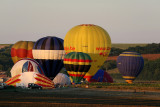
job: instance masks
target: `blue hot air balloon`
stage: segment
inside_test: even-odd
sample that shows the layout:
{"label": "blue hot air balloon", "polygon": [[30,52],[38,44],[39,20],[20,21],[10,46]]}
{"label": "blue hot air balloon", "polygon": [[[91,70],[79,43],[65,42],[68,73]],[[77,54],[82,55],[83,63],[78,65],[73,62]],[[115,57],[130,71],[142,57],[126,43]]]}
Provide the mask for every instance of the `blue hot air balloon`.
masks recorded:
{"label": "blue hot air balloon", "polygon": [[133,81],[139,74],[142,70],[144,66],[144,61],[142,56],[140,56],[142,55],[136,52],[124,52],[118,56],[117,61],[117,68],[118,68],[120,73],[122,74],[124,79],[125,79],[127,83],[132,83]]}
{"label": "blue hot air balloon", "polygon": [[45,73],[45,77],[46,76],[52,80],[57,75],[64,65],[63,64],[64,55],[65,55],[63,44],[63,39],[57,37],[47,36],[49,37],[44,37],[36,41],[36,44],[35,42],[32,52],[34,60],[35,58],[43,68]]}

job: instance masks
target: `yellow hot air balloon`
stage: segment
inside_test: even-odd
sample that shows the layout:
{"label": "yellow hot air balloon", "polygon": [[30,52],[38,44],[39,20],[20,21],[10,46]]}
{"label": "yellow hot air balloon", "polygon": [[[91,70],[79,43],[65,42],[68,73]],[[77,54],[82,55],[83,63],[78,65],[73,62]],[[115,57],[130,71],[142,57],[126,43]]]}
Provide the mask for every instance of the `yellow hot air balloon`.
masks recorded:
{"label": "yellow hot air balloon", "polygon": [[96,25],[90,24],[83,24],[74,27],[70,30],[67,33],[64,40],[64,46],[65,52],[66,54],[72,52],[81,52],[86,53],[90,55],[93,62],[92,62],[90,70],[87,72],[84,78],[87,78],[85,79],[90,80],[93,75],[95,75],[95,74],[98,70],[103,64],[110,52],[111,48],[111,40],[109,34],[101,27]]}

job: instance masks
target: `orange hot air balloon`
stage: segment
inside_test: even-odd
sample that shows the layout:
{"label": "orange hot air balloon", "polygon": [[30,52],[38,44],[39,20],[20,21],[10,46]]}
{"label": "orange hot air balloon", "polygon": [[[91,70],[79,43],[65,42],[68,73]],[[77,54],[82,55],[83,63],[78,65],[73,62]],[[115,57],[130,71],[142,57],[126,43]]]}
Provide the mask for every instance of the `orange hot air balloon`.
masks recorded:
{"label": "orange hot air balloon", "polygon": [[35,42],[29,41],[19,41],[17,42],[12,46],[11,51],[11,56],[14,63],[15,63],[21,59],[24,58],[29,58],[33,59],[32,50],[34,43]]}

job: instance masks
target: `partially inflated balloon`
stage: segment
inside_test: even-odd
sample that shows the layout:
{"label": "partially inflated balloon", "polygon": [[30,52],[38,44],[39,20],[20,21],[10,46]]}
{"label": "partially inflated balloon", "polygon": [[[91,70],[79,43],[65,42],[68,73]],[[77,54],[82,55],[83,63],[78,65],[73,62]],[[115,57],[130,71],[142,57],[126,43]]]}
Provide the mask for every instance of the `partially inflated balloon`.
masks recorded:
{"label": "partially inflated balloon", "polygon": [[133,81],[139,74],[142,70],[144,65],[144,61],[143,58],[139,53],[135,52],[123,52],[122,55],[121,53],[117,59],[117,66],[120,72],[123,76],[123,77],[126,81],[126,82],[130,83],[134,82]]}
{"label": "partially inflated balloon", "polygon": [[44,74],[44,70],[43,69],[39,64],[38,62],[33,59],[25,58],[23,59],[22,59],[15,63],[10,72],[11,72],[11,76],[14,77],[14,76],[24,72],[36,72],[42,74]]}
{"label": "partially inflated balloon", "polygon": [[75,52],[82,52],[86,53],[90,55],[93,61],[90,69],[86,74],[84,78],[91,79],[91,78],[98,70],[103,64],[110,52],[111,48],[111,42],[109,34],[102,28],[99,26],[91,24],[84,24],[73,27],[71,30],[69,30],[65,37],[64,42],[64,48],[66,53]]}
{"label": "partially inflated balloon", "polygon": [[80,52],[73,52],[69,53],[65,56],[64,61],[64,65],[68,73],[73,80],[74,83],[80,83],[81,79],[83,78],[90,68],[91,66],[91,62],[92,62],[91,58],[88,54]]}
{"label": "partially inflated balloon", "polygon": [[63,44],[63,40],[57,37],[53,37],[49,36],[48,37],[44,37],[36,41],[36,43],[35,43],[32,51],[34,59],[36,59],[39,63],[43,67],[45,72],[45,76],[46,76],[52,80],[53,80],[53,78],[57,75],[64,65],[63,64],[63,59],[65,54]]}
{"label": "partially inflated balloon", "polygon": [[89,82],[104,82],[113,83],[113,79],[112,78],[108,73],[103,70],[99,69],[101,70],[96,71],[98,72],[93,76]]}
{"label": "partially inflated balloon", "polygon": [[54,84],[57,85],[55,84],[66,85],[70,85],[71,83],[70,79],[67,75],[62,73],[58,73],[57,75],[53,80]]}
{"label": "partially inflated balloon", "polygon": [[21,59],[24,58],[33,58],[32,51],[32,47],[33,49],[34,42],[28,41],[19,41],[17,42],[12,46],[11,51],[11,56],[14,63],[15,63]]}
{"label": "partially inflated balloon", "polygon": [[18,84],[23,84],[23,86],[27,88],[29,83],[33,83],[43,87],[43,89],[50,89],[54,88],[54,83],[48,78],[43,75],[36,72],[23,72],[25,73],[21,73],[17,75],[16,75],[5,82],[7,85],[11,85],[17,87],[20,85]]}

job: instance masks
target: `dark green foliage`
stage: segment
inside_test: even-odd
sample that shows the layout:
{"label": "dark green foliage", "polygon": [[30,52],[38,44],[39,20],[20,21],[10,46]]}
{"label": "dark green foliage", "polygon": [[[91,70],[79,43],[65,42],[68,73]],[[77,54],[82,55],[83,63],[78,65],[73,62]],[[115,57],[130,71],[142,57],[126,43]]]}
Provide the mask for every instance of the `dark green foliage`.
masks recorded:
{"label": "dark green foliage", "polygon": [[10,70],[13,65],[13,60],[12,62],[11,55],[10,54],[12,45],[8,46],[4,48],[0,49],[0,70],[2,71],[6,71],[7,76],[10,76]]}
{"label": "dark green foliage", "polygon": [[130,47],[126,50],[129,51],[135,51],[142,54],[151,54],[155,53],[153,54],[160,53],[160,42],[159,44],[151,43],[153,44],[149,44],[143,47],[138,46],[134,47]]}
{"label": "dark green foliage", "polygon": [[115,48],[114,47],[112,48],[111,49],[109,56],[117,56],[124,51],[123,49]]}
{"label": "dark green foliage", "polygon": [[141,54],[155,54],[160,53],[160,42],[159,44],[154,43],[150,44],[149,44],[145,46],[142,46],[130,47],[127,49],[123,49],[125,50],[117,48],[112,48],[110,54],[110,56],[117,56],[123,52],[126,51],[132,51],[137,52]]}
{"label": "dark green foliage", "polygon": [[114,60],[108,60],[110,61],[105,61],[103,65],[102,65],[100,69],[105,70],[109,70],[113,69],[117,67],[116,65],[116,61]]}
{"label": "dark green foliage", "polygon": [[153,61],[147,60],[145,60],[144,67],[142,71],[138,77],[136,78],[139,80],[160,80],[160,59],[158,59]]}

